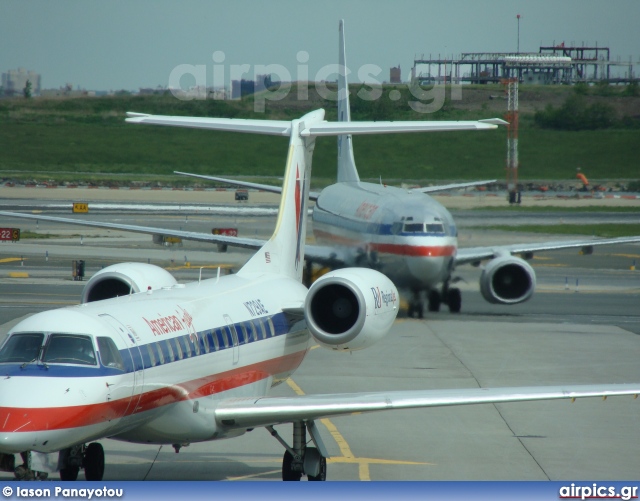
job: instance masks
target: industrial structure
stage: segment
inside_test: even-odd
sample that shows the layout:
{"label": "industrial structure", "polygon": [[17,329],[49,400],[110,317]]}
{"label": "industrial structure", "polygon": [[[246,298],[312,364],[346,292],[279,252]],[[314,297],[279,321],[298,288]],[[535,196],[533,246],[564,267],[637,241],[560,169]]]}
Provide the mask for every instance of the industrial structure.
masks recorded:
{"label": "industrial structure", "polygon": [[4,95],[9,96],[22,94],[27,84],[28,80],[31,84],[31,91],[33,95],[39,95],[41,88],[41,75],[33,71],[29,71],[23,68],[19,68],[16,70],[10,70],[5,73],[2,73],[2,87]]}
{"label": "industrial structure", "polygon": [[507,113],[505,118],[508,123],[507,128],[507,145],[506,168],[506,180],[508,196],[508,200],[510,204],[516,203],[521,204],[521,193],[518,186],[518,169],[519,165],[518,150],[518,130],[519,126],[518,95],[518,78],[509,78],[502,81],[507,95]]}
{"label": "industrial structure", "polygon": [[449,82],[458,84],[465,83],[481,84],[486,83],[499,83],[506,79],[517,78],[520,83],[545,84],[571,84],[579,82],[591,83],[605,80],[611,83],[628,83],[636,79],[632,62],[611,61],[609,47],[587,46],[568,46],[563,43],[557,45],[541,46],[538,53],[507,52],[501,53],[463,53],[459,58],[449,58],[445,57],[429,58],[422,57],[414,59],[414,65],[412,69],[412,79],[418,79],[421,83],[428,84]]}

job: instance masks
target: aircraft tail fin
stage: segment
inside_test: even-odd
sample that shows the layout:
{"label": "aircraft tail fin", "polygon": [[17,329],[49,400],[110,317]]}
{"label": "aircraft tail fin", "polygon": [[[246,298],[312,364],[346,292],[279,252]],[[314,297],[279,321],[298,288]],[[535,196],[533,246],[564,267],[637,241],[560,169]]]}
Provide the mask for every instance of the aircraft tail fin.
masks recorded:
{"label": "aircraft tail fin", "polygon": [[[346,60],[346,55],[344,31],[344,20],[340,20],[339,25],[339,60],[338,83],[338,122],[351,122],[350,109],[350,104]],[[338,159],[337,182],[356,182],[360,181],[355,162],[353,151],[352,134],[338,135]]]}
{"label": "aircraft tail fin", "polygon": [[277,273],[301,280],[304,266],[304,248],[306,237],[306,229],[313,148],[315,144],[315,136],[304,136],[303,132],[310,126],[324,120],[324,110],[317,110],[307,114],[301,118],[291,122],[291,131],[288,155],[276,228],[271,238],[239,271],[238,275]]}

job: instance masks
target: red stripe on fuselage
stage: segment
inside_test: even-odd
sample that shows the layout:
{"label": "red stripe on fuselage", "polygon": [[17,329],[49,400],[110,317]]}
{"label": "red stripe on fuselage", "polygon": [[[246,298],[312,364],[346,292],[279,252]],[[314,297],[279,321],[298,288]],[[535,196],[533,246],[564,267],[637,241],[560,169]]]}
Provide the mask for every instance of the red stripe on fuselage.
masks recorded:
{"label": "red stripe on fuselage", "polygon": [[351,246],[365,245],[370,250],[394,255],[416,257],[450,257],[456,254],[457,247],[454,245],[427,245],[429,246],[422,245],[400,244],[386,243],[366,242],[332,234],[319,230],[314,230],[314,234],[316,238],[325,239],[333,243]]}
{"label": "red stripe on fuselage", "polygon": [[303,350],[295,353],[217,374],[170,385],[128,398],[109,402],[65,407],[29,408],[0,407],[0,432],[29,432],[65,429],[93,425],[121,417],[131,402],[140,399],[136,407],[127,409],[127,415],[149,411],[167,405],[190,399],[201,398],[237,388],[283,373],[296,369],[302,361],[307,351]]}
{"label": "red stripe on fuselage", "polygon": [[420,257],[447,257],[455,255],[456,251],[456,246],[451,245],[443,246],[419,246],[404,244],[383,244],[371,243],[367,245],[371,250],[383,253],[405,256]]}

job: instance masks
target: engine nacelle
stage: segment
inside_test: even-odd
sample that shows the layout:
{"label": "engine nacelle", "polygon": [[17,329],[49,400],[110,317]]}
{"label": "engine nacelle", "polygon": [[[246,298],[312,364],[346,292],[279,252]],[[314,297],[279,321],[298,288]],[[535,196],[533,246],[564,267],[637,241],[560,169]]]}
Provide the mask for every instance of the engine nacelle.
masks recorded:
{"label": "engine nacelle", "polygon": [[399,295],[395,286],[386,276],[372,269],[358,268],[346,268],[327,273],[312,284],[307,295],[304,307],[305,317],[309,330],[316,341],[323,347],[335,350],[350,351],[366,348],[380,339],[388,333],[396,317],[399,307]]}
{"label": "engine nacelle", "polygon": [[82,293],[82,304],[116,297],[153,289],[172,286],[177,283],[174,277],[164,269],[154,265],[142,263],[121,263],[104,268],[97,273],[87,282]]}
{"label": "engine nacelle", "polygon": [[533,294],[536,284],[536,277],[533,269],[525,260],[509,255],[492,259],[485,267],[480,278],[480,289],[483,296],[488,302],[496,304],[516,304],[528,300]]}

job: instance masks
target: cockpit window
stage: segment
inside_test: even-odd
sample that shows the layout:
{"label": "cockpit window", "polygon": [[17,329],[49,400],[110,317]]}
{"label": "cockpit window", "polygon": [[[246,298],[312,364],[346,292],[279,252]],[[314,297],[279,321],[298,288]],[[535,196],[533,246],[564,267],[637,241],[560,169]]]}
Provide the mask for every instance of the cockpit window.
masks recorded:
{"label": "cockpit window", "polygon": [[13,334],[9,338],[0,351],[0,363],[23,362],[29,362],[34,361],[38,358],[44,337],[44,333],[21,333],[19,334]]}
{"label": "cockpit window", "polygon": [[[124,364],[120,353],[113,340],[108,337],[98,337],[97,339],[100,356],[103,365],[106,367],[118,369],[124,371]],[[164,360],[161,348],[159,351],[161,363]]]}
{"label": "cockpit window", "polygon": [[42,360],[45,363],[52,364],[56,363],[67,364],[92,365],[96,365],[96,358],[94,349],[90,337],[86,336],[67,334],[52,334],[49,338]]}
{"label": "cockpit window", "polygon": [[404,228],[404,232],[407,233],[420,233],[424,232],[424,225],[421,223],[405,223]]}
{"label": "cockpit window", "polygon": [[427,233],[431,233],[444,234],[445,230],[444,229],[444,225],[441,223],[427,223],[426,226],[426,231]]}

